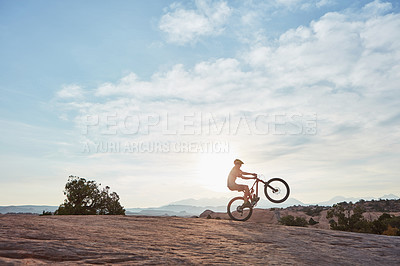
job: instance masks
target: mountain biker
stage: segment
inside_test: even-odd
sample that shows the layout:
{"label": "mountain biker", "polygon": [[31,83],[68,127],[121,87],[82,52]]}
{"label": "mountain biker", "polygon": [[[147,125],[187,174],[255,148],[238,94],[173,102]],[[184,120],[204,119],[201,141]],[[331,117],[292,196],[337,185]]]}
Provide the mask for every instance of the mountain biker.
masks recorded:
{"label": "mountain biker", "polygon": [[[254,173],[249,173],[241,171],[240,168],[244,163],[239,159],[235,159],[234,162],[234,166],[230,172],[228,177],[227,184],[228,188],[232,191],[244,191],[244,195],[245,201],[244,205],[249,205],[250,193],[248,185],[238,184],[234,181],[236,181],[237,177],[248,180],[248,179],[252,179],[258,175]],[[242,175],[251,175],[254,177],[246,177]]]}

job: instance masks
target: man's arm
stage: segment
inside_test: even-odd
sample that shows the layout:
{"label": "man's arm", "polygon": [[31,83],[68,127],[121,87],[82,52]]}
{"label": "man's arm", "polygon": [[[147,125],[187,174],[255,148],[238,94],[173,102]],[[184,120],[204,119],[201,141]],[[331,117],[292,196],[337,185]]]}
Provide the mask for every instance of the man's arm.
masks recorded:
{"label": "man's arm", "polygon": [[[242,174],[241,178],[243,179],[247,179],[245,180],[250,179],[255,179],[253,178],[258,176],[257,175],[256,173],[252,173],[242,172]],[[242,176],[245,175],[251,175],[254,177],[248,177]]]}

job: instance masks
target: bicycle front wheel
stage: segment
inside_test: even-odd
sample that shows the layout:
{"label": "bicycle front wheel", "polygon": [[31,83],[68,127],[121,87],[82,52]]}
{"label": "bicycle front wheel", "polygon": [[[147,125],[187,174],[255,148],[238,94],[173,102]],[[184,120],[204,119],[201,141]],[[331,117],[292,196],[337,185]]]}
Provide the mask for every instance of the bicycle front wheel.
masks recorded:
{"label": "bicycle front wheel", "polygon": [[248,220],[251,216],[253,211],[252,207],[247,206],[243,207],[245,201],[244,197],[235,197],[228,203],[227,210],[229,217],[233,220],[240,221],[244,221]]}
{"label": "bicycle front wheel", "polygon": [[288,184],[282,179],[280,178],[273,178],[271,179],[265,183],[264,191],[267,198],[269,200],[274,203],[281,203],[283,202],[289,197],[290,191]]}

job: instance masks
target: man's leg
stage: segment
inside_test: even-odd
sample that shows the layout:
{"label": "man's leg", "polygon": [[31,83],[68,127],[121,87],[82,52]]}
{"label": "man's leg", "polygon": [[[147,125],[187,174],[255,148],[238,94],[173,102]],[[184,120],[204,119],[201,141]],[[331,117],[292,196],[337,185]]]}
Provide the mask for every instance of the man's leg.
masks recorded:
{"label": "man's leg", "polygon": [[237,190],[245,192],[244,193],[244,195],[245,201],[249,201],[250,197],[250,193],[249,189],[247,185],[238,185],[240,188]]}
{"label": "man's leg", "polygon": [[246,200],[249,201],[250,199],[250,192],[248,186],[245,186],[245,191],[244,192],[245,196],[244,194]]}

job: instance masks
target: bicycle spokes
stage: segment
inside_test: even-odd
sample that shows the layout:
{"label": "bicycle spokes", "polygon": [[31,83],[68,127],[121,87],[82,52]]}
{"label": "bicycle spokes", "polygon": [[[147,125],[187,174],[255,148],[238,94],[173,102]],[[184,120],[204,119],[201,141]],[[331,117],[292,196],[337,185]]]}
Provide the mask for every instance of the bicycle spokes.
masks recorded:
{"label": "bicycle spokes", "polygon": [[250,218],[250,217],[252,213],[252,206],[247,204],[245,204],[245,201],[243,197],[236,197],[229,202],[227,210],[229,215],[233,220],[244,221]]}
{"label": "bicycle spokes", "polygon": [[264,189],[266,197],[272,202],[276,203],[280,203],[284,201],[288,198],[290,191],[289,187],[285,181],[279,178],[273,178],[266,182],[265,189]]}

